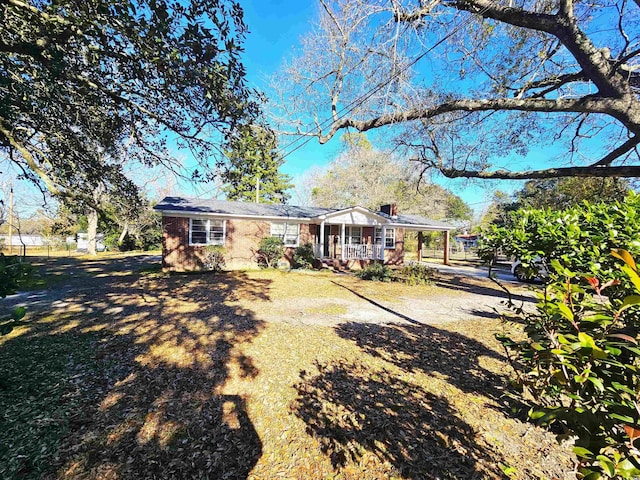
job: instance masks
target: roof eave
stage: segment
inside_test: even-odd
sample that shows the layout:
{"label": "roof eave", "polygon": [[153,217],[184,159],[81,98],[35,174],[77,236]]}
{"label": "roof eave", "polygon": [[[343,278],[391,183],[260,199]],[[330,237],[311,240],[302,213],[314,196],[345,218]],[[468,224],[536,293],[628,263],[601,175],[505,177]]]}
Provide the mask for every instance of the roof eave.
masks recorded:
{"label": "roof eave", "polygon": [[393,222],[388,224],[389,227],[410,229],[417,230],[423,230],[446,231],[451,231],[456,229],[456,227],[450,226],[439,226],[424,224],[417,224],[397,223]]}
{"label": "roof eave", "polygon": [[239,214],[225,213],[209,211],[184,210],[156,209],[164,214],[175,216],[212,216],[229,218],[250,219],[277,220],[286,220],[309,221],[314,219],[310,217],[296,217],[286,216],[264,215]]}

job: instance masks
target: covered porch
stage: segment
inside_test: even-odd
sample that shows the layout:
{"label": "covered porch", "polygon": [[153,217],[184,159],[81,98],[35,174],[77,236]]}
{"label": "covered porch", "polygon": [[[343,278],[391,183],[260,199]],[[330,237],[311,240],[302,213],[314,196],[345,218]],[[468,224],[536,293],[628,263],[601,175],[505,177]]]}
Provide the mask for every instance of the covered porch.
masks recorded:
{"label": "covered porch", "polygon": [[[393,215],[383,212],[377,213],[358,207],[354,207],[346,210],[336,212],[317,218],[314,251],[316,258],[323,260],[334,260],[345,262],[359,261],[361,265],[366,262],[379,261],[389,264],[403,264],[405,251],[404,244],[406,231],[418,231],[419,251],[419,259],[423,243],[423,231],[439,231],[443,233],[444,243],[448,247],[449,243],[449,231],[454,228],[445,224],[421,217],[412,215]],[[448,249],[446,247],[443,262],[449,264]]]}
{"label": "covered porch", "polygon": [[[356,260],[384,260],[385,246],[383,240],[388,235],[386,227],[365,226],[341,223],[342,224],[333,224],[322,222],[318,227],[318,243],[314,244],[314,251],[317,258],[322,259],[332,259],[345,261]],[[387,248],[395,248],[395,243]]]}

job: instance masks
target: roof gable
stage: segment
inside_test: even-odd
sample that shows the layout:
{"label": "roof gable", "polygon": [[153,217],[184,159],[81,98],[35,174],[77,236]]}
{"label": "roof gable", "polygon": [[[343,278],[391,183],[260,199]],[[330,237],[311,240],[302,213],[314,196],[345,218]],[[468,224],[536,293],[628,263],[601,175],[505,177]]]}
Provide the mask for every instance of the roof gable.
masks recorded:
{"label": "roof gable", "polygon": [[388,219],[378,213],[372,211],[360,206],[356,206],[343,209],[332,211],[318,217],[319,220],[342,222],[349,223],[357,225],[362,224],[372,225],[388,223]]}

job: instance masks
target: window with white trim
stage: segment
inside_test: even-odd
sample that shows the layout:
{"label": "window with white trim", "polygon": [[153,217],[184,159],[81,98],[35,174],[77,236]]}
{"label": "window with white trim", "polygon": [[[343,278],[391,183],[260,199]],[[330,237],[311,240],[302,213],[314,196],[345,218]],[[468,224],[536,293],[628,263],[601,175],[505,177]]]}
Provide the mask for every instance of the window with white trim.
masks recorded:
{"label": "window with white trim", "polygon": [[395,248],[395,229],[393,228],[387,228],[386,230],[385,243],[385,248]]}
{"label": "window with white trim", "polygon": [[382,228],[380,227],[375,227],[374,232],[374,245],[382,245]]}
{"label": "window with white trim", "polygon": [[352,226],[351,227],[347,226],[345,229],[345,243],[351,245],[358,245],[362,244],[362,227],[358,227]]}
{"label": "window with white trim", "polygon": [[300,224],[282,223],[271,223],[270,230],[270,236],[280,238],[283,242],[285,246],[297,246],[299,241]]}
{"label": "window with white trim", "polygon": [[[391,249],[395,248],[395,228],[386,228],[385,234],[384,245],[385,249]],[[382,245],[382,227],[376,227],[374,235],[374,245]]]}
{"label": "window with white trim", "polygon": [[190,218],[189,239],[189,245],[224,245],[225,241],[225,229],[226,227],[225,220],[200,219]]}

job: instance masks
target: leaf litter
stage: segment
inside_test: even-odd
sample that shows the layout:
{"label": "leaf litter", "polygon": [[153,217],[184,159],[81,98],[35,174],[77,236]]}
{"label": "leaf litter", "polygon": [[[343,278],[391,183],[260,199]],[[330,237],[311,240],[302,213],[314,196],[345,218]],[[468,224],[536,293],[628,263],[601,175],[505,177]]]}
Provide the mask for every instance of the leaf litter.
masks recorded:
{"label": "leaf litter", "polygon": [[[471,315],[469,309],[451,307],[463,301],[476,308],[492,296],[490,282],[441,279],[435,286],[417,287],[367,282],[345,275],[284,273],[269,271],[181,276],[132,270],[122,275],[98,275],[94,289],[66,287],[63,297],[32,310],[29,324],[0,339],[0,360],[3,366],[3,387],[0,391],[0,478],[120,479],[131,478],[333,478],[337,479],[420,478],[504,478],[506,468],[512,478],[574,478],[569,445],[558,445],[553,435],[529,423],[502,397],[511,374],[493,333],[503,328],[496,317]],[[439,313],[448,298],[448,315]]]}

